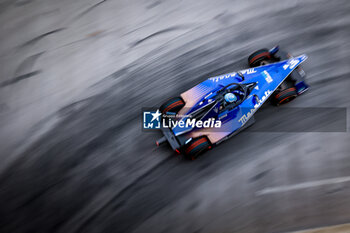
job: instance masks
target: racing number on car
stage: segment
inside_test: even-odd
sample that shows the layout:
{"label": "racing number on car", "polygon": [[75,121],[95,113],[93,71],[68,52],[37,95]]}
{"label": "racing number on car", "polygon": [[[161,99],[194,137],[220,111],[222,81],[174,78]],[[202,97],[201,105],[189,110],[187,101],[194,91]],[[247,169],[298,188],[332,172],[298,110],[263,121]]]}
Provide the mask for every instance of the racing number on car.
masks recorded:
{"label": "racing number on car", "polygon": [[288,69],[286,68],[292,69],[297,65],[299,61],[297,60],[299,59],[294,59],[292,60],[283,66],[284,70]]}
{"label": "racing number on car", "polygon": [[289,68],[292,69],[298,64],[298,60],[297,59],[293,59],[290,63],[290,64]]}

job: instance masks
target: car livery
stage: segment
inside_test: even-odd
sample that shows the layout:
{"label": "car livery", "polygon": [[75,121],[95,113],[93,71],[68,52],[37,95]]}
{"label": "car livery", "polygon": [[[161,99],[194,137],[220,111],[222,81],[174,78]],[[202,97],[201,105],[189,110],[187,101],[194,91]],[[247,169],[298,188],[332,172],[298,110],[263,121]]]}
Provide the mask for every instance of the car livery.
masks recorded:
{"label": "car livery", "polygon": [[[307,55],[301,55],[296,57],[292,57],[287,53],[280,51],[277,46],[270,50],[265,49],[258,51],[249,57],[249,61],[251,68],[210,78],[200,83],[182,94],[178,97],[171,99],[161,106],[160,109],[164,117],[168,114],[176,114],[182,117],[173,119],[184,121],[193,119],[202,121],[211,120],[221,121],[220,128],[211,127],[207,128],[196,127],[193,123],[186,127],[177,125],[171,128],[161,128],[164,137],[157,141],[158,144],[168,141],[171,147],[176,151],[180,153],[182,152],[190,158],[194,159],[202,152],[209,149],[232,136],[240,132],[254,123],[254,113],[268,100],[275,100],[276,105],[282,104],[290,101],[307,90],[308,86],[305,82],[305,73],[301,70],[300,65],[307,59]],[[227,94],[235,97],[236,101],[229,102],[224,99]]]}

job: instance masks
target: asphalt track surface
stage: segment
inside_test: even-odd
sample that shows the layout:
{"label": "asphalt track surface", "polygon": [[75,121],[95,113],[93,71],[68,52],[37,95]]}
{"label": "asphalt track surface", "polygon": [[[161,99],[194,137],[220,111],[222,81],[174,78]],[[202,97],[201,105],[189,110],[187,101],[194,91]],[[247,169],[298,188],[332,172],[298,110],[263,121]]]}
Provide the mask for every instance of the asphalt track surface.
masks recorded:
{"label": "asphalt track surface", "polygon": [[[349,123],[350,83],[350,2],[346,0],[332,1],[275,1],[271,0],[255,1],[158,1],[110,0],[100,1],[17,1],[1,0],[0,5],[0,62],[1,66],[0,77],[0,141],[1,151],[0,176],[0,232],[136,232],[194,232],[198,233],[215,232],[283,232],[350,222],[350,138],[348,125],[334,132],[268,132],[257,122],[249,132],[244,132],[215,148],[193,163],[175,155],[168,146],[156,148],[154,141],[161,136],[158,132],[145,133],[141,129],[141,109],[145,107],[157,107],[167,98],[175,96],[208,77],[245,68],[247,57],[252,51],[277,44],[296,55],[305,53],[310,57],[303,66],[308,75],[309,91],[284,107],[313,108],[346,108]],[[338,121],[337,115],[326,120],[315,117],[313,122],[317,125]],[[263,124],[273,124],[282,118],[265,118]]]}

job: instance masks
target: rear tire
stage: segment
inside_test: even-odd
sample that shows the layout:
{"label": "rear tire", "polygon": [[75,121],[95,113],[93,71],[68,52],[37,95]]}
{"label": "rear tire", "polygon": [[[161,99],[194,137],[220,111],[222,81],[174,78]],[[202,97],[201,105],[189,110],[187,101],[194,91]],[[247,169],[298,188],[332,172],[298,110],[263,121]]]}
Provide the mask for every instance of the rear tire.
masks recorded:
{"label": "rear tire", "polygon": [[250,67],[255,67],[260,66],[263,61],[267,61],[267,62],[271,59],[271,55],[268,49],[261,49],[251,54],[248,58],[248,63]]}
{"label": "rear tire", "polygon": [[184,153],[185,157],[191,160],[193,160],[197,159],[200,154],[210,149],[211,149],[212,146],[209,140],[206,136],[202,136],[191,140],[184,148]]}
{"label": "rear tire", "polygon": [[159,109],[160,110],[162,114],[166,114],[167,112],[171,112],[176,113],[182,108],[185,106],[185,103],[181,97],[176,97],[169,100],[162,105],[161,106]]}

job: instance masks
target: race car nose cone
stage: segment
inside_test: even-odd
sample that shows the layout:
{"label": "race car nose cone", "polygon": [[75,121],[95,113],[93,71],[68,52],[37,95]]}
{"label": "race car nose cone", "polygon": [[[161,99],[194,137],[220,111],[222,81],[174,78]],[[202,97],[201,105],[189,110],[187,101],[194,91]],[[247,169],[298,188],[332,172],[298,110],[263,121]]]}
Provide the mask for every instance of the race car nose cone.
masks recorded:
{"label": "race car nose cone", "polygon": [[225,101],[226,101],[230,103],[237,101],[237,97],[232,93],[227,93],[227,95],[226,93],[224,97]]}

